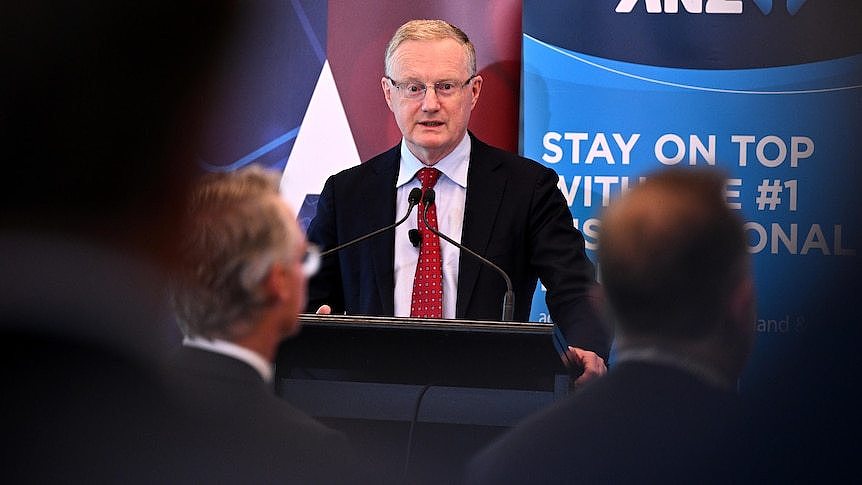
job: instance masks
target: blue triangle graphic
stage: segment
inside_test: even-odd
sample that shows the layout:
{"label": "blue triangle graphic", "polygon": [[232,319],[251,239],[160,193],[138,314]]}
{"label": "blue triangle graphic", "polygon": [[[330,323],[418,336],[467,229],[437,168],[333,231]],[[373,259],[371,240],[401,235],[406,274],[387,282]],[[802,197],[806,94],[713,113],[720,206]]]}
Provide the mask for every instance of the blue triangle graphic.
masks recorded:
{"label": "blue triangle graphic", "polygon": [[772,0],[753,0],[754,2],[764,15],[768,15],[772,10],[773,4]]}
{"label": "blue triangle graphic", "polygon": [[786,3],[787,10],[791,15],[795,15],[806,2],[806,0],[787,0],[787,5]]}

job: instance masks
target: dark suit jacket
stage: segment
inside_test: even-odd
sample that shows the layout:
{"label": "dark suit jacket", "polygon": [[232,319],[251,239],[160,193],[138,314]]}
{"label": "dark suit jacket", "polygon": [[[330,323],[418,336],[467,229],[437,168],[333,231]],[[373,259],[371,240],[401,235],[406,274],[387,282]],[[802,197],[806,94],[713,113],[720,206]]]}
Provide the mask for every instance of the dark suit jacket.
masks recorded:
{"label": "dark suit jacket", "polygon": [[602,378],[513,428],[475,456],[468,466],[466,484],[589,483],[739,483],[747,478],[745,466],[751,458],[741,438],[745,421],[737,395],[709,386],[683,370],[656,364],[631,362],[617,364]]}
{"label": "dark suit jacket", "polygon": [[[487,145],[471,135],[472,145],[461,243],[494,262],[510,276],[515,294],[514,317],[515,321],[527,321],[538,277],[548,289],[547,303],[554,320],[561,326],[570,344],[592,350],[607,358],[610,340],[608,332],[598,316],[589,294],[595,283],[593,265],[585,255],[583,236],[573,226],[571,214],[557,185],[558,177],[554,171],[535,162]],[[396,183],[400,158],[399,145],[365,162],[328,178],[318,202],[317,213],[308,230],[309,240],[327,249],[395,222]],[[343,250],[324,260],[320,272],[309,281],[309,310],[314,311],[321,304],[330,304],[334,311],[355,314],[391,316],[394,310],[394,230]],[[506,286],[500,275],[468,254],[461,253],[455,318],[500,320]]]}
{"label": "dark suit jacket", "polygon": [[180,334],[164,298],[166,279],[154,268],[121,251],[65,235],[32,233],[1,233],[0,238],[0,263],[4,277],[0,281],[0,381],[4,382],[0,418],[0,446],[4,451],[3,479],[9,483],[86,483],[167,484],[243,482],[236,476],[257,476],[259,469],[233,460],[226,442],[200,432],[215,427],[199,418],[201,412],[192,410],[163,373],[162,361]]}
{"label": "dark suit jacket", "polygon": [[276,396],[255,369],[240,360],[204,350],[184,347],[180,349],[170,366],[190,408],[195,408],[198,413],[193,422],[199,424],[200,449],[195,453],[211,453],[211,459],[202,472],[203,482],[264,483],[349,483],[363,482],[357,474],[356,458],[344,435],[323,425]]}

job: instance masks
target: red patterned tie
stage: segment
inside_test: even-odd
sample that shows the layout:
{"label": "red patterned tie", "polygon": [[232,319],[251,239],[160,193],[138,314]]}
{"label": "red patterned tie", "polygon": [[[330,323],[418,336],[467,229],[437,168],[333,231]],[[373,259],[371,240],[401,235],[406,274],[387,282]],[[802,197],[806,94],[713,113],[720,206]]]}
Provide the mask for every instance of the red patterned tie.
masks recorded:
{"label": "red patterned tie", "polygon": [[[442,281],[442,268],[440,244],[440,239],[425,226],[422,215],[425,209],[424,204],[420,203],[418,209],[418,226],[421,236],[421,244],[419,258],[414,279],[411,308],[411,317],[426,318],[442,318],[442,298],[443,294]],[[441,174],[439,170],[432,168],[423,168],[418,171],[416,176],[422,182],[423,195],[426,189],[433,188]],[[428,208],[427,217],[430,226],[438,230],[436,210],[436,204],[432,203]]]}

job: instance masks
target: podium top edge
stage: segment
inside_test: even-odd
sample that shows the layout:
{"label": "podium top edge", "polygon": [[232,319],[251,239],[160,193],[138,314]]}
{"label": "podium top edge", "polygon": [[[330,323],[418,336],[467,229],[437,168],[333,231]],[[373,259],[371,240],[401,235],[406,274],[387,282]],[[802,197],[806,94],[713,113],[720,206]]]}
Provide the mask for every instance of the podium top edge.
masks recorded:
{"label": "podium top edge", "polygon": [[425,319],[413,318],[347,315],[332,315],[300,314],[299,321],[302,326],[315,327],[401,329],[434,331],[508,333],[541,334],[551,335],[553,331],[553,323],[488,321],[453,319]]}

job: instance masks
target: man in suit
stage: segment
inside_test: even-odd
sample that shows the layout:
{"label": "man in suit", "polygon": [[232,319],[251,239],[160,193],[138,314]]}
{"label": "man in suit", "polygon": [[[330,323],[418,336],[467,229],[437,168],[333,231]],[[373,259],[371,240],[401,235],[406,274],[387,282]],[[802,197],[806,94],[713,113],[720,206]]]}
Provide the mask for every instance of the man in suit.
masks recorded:
{"label": "man in suit", "polygon": [[[225,440],[235,462],[255,464],[261,475],[237,474],[236,481],[275,481],[291,483],[356,483],[353,454],[344,436],[322,425],[276,396],[272,390],[273,371],[272,366],[279,343],[299,330],[298,313],[306,303],[306,277],[316,270],[316,256],[310,252],[292,211],[278,193],[278,176],[253,166],[236,172],[206,174],[191,198],[188,232],[182,243],[182,264],[174,285],[173,298],[180,324],[186,337],[171,366],[180,376],[179,383],[189,397],[189,402],[207,422],[231,424],[212,431],[214,439]],[[202,430],[202,436],[209,436],[210,431]]]}
{"label": "man in suit", "polygon": [[674,169],[653,175],[611,205],[604,216],[599,244],[599,260],[608,304],[616,322],[617,358],[607,375],[512,429],[476,456],[469,465],[467,483],[672,483],[734,482],[747,477],[744,464],[753,462],[740,437],[745,422],[743,408],[734,389],[748,357],[754,338],[754,294],[742,221],[725,203],[723,178],[710,171]]}
{"label": "man in suit", "polygon": [[[488,146],[466,130],[471,112],[478,100],[484,79],[477,74],[475,49],[464,32],[442,20],[414,20],[401,26],[390,41],[385,56],[385,75],[381,80],[382,93],[403,135],[402,143],[366,162],[329,178],[321,194],[315,218],[309,226],[309,240],[327,249],[390,224],[407,212],[411,189],[433,187],[437,201],[429,205],[431,224],[438,223],[438,230],[494,262],[511,277],[514,289],[514,320],[527,321],[538,277],[548,290],[547,302],[553,317],[566,334],[572,359],[584,364],[582,382],[604,373],[610,338],[593,305],[594,268],[586,256],[582,234],[573,227],[571,215],[559,190],[557,174],[533,161]],[[506,285],[497,272],[427,230],[423,221],[424,203],[420,203],[416,215],[393,231],[348,248],[324,260],[319,274],[309,282],[309,311],[375,315],[500,320]],[[418,229],[421,243],[409,234]],[[432,180],[422,181],[424,171]]]}

